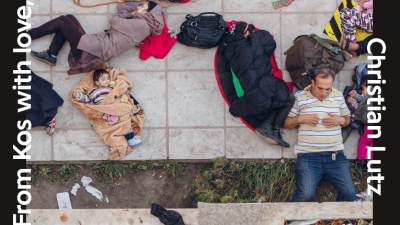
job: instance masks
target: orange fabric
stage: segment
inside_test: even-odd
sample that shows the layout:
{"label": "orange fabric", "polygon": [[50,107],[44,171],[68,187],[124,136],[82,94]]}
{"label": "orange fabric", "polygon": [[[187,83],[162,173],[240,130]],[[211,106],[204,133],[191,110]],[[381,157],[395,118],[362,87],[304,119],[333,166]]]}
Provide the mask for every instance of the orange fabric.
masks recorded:
{"label": "orange fabric", "polygon": [[74,89],[70,96],[73,103],[89,120],[89,122],[93,128],[105,142],[108,145],[112,148],[117,147],[118,151],[114,152],[109,152],[107,158],[109,160],[118,160],[123,158],[132,151],[132,147],[129,147],[124,135],[128,133],[131,127],[135,136],[141,134],[144,122],[144,115],[139,107],[135,105],[133,99],[129,98],[129,92],[132,88],[132,83],[129,79],[126,69],[106,69],[110,74],[110,80],[116,82],[114,89],[109,93],[100,105],[89,105],[78,101],[72,94],[75,91],[81,92],[87,94],[87,91],[96,86],[95,85],[93,79],[94,70],[88,73]]}

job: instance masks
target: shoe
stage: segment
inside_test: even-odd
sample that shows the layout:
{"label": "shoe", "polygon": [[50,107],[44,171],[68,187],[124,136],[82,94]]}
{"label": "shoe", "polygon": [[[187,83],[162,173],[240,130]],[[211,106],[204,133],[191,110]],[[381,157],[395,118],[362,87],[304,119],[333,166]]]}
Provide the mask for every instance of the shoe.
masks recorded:
{"label": "shoe", "polygon": [[281,133],[280,128],[274,128],[273,130],[274,136],[278,137],[277,138],[276,140],[278,145],[283,146],[281,147],[289,148],[290,146],[290,144],[284,141],[281,135]]}
{"label": "shoe", "polygon": [[56,127],[56,121],[55,117],[51,120],[53,121],[51,121],[45,125],[45,129],[46,129],[48,135],[51,136],[53,134]]}
{"label": "shoe", "polygon": [[365,166],[367,164],[367,160],[363,159],[361,160],[357,160],[357,163],[361,166]]}
{"label": "shoe", "polygon": [[142,144],[142,140],[140,140],[140,136],[134,136],[133,138],[128,140],[128,144],[130,147],[137,146],[141,144]]}
{"label": "shoe", "polygon": [[50,55],[46,50],[41,52],[31,51],[31,53],[30,54],[35,58],[41,61],[51,65],[54,66],[56,65],[57,58],[50,56]]}
{"label": "shoe", "polygon": [[279,143],[275,140],[277,139],[274,135],[272,128],[272,125],[269,123],[265,123],[265,122],[261,124],[255,129],[256,134],[264,140],[269,143],[275,145]]}

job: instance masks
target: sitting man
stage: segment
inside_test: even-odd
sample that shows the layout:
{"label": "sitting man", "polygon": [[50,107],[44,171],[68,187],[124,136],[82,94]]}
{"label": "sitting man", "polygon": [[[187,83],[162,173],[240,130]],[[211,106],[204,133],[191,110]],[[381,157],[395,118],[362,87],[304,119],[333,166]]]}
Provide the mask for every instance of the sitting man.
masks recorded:
{"label": "sitting man", "polygon": [[350,167],[346,157],[343,152],[344,148],[341,131],[341,127],[346,127],[350,122],[350,112],[346,105],[345,100],[341,92],[332,87],[334,80],[334,71],[328,68],[321,68],[316,70],[312,79],[312,84],[295,94],[295,102],[285,122],[284,128],[291,129],[299,125],[298,142],[294,149],[297,155],[296,172],[298,186],[292,197],[291,202],[308,202],[314,196],[314,192],[319,182],[324,175],[329,179],[338,192],[338,196],[337,201],[354,201],[356,192],[350,173]]}

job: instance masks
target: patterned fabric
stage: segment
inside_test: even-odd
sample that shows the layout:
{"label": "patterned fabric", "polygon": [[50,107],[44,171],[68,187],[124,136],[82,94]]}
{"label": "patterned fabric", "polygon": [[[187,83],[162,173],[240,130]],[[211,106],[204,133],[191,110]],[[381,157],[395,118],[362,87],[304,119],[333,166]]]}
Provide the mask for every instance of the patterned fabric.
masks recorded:
{"label": "patterned fabric", "polygon": [[328,112],[338,115],[342,117],[346,116],[350,116],[350,112],[345,102],[345,100],[341,92],[334,88],[325,100],[321,101],[311,95],[311,84],[303,90],[299,91],[295,94],[295,102],[288,116],[291,117],[299,116],[301,114],[316,114],[320,119],[316,127],[311,125],[300,123],[298,133],[298,142],[295,147],[295,154],[326,151],[334,151],[343,150],[344,148],[341,130],[341,126],[340,125],[330,128],[326,128],[322,123],[322,118],[329,118]]}
{"label": "patterned fabric", "polygon": [[277,9],[289,6],[294,0],[272,0],[272,4],[274,9]]}
{"label": "patterned fabric", "polygon": [[[357,6],[357,2],[353,0],[340,0],[342,1],[338,8],[336,10],[326,26],[323,32],[325,34],[337,42],[339,42],[343,32],[341,26],[341,19],[340,12],[343,8],[347,8],[351,9],[356,6]],[[356,37],[360,45],[360,49],[357,51],[357,55],[360,59],[364,53],[365,55],[366,53],[366,47],[365,43],[368,42],[371,38],[372,34],[370,33],[365,32],[362,30],[356,27],[357,32],[356,33]],[[365,48],[363,49],[361,45],[365,45]],[[365,40],[369,40],[367,41],[365,42]]]}
{"label": "patterned fabric", "polygon": [[351,43],[353,43],[357,42],[356,35],[356,28],[358,28],[368,33],[373,33],[373,17],[371,13],[366,13],[358,12],[354,10],[347,8],[343,8],[340,12],[341,24],[343,32],[349,38]]}
{"label": "patterned fabric", "polygon": [[86,104],[95,105],[100,105],[103,101],[110,91],[114,90],[113,89],[112,87],[104,87],[98,88],[100,87],[96,87],[89,90],[87,95],[80,93],[80,98],[79,96],[78,101],[82,102]]}

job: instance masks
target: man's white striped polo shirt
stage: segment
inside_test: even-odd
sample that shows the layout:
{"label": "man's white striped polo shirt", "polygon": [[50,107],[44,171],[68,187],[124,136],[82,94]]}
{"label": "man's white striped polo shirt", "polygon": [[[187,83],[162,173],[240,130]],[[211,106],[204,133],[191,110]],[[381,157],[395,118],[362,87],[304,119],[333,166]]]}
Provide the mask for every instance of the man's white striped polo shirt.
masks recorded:
{"label": "man's white striped polo shirt", "polygon": [[320,119],[316,127],[304,123],[300,123],[298,133],[298,142],[295,148],[295,154],[326,151],[334,151],[343,150],[344,148],[341,130],[341,125],[330,128],[327,128],[322,125],[322,118],[329,118],[328,112],[341,116],[350,116],[350,112],[345,102],[345,100],[341,92],[336,89],[333,89],[326,99],[322,101],[319,100],[311,94],[311,84],[303,90],[299,91],[295,94],[295,102],[291,110],[288,115],[288,117],[294,117],[303,114],[316,114]]}

